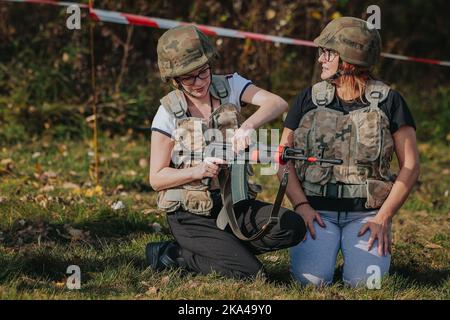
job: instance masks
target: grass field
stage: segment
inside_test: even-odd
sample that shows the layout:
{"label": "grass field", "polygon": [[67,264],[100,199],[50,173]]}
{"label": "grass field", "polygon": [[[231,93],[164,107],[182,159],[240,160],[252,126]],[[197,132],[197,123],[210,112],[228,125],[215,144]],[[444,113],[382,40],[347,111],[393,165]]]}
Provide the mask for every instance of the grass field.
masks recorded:
{"label": "grass field", "polygon": [[[233,281],[216,275],[200,276],[186,275],[178,270],[156,273],[144,268],[144,248],[147,242],[170,238],[164,214],[155,208],[156,193],[148,185],[148,163],[149,141],[124,137],[112,139],[101,139],[101,188],[90,185],[89,166],[92,155],[88,153],[90,143],[81,141],[59,143],[43,140],[0,148],[0,299],[450,299],[450,149],[449,145],[420,144],[421,160],[421,177],[415,191],[394,219],[393,232],[394,241],[391,274],[384,281],[380,290],[346,288],[339,280],[331,287],[316,289],[297,285],[289,276],[287,250],[267,254],[260,257],[268,271],[268,278],[254,281]],[[66,270],[69,265],[78,265],[81,269],[81,290],[66,289]],[[272,201],[277,185],[276,177],[260,176],[256,179],[266,187],[260,199]],[[335,276],[339,279],[342,263],[341,257]]]}

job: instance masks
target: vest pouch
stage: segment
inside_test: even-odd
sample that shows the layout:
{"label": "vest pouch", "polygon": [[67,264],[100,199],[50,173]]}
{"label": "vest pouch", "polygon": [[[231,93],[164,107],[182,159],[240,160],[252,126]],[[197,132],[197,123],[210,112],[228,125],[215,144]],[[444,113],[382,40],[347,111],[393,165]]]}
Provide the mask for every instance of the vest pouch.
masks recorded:
{"label": "vest pouch", "polygon": [[359,111],[352,114],[353,121],[355,122],[356,128],[356,137],[355,158],[356,162],[360,162],[365,163],[375,161],[379,158],[381,151],[381,114],[377,111],[369,109],[366,111]]}
{"label": "vest pouch", "polygon": [[367,200],[364,206],[369,209],[376,209],[380,208],[388,196],[393,186],[393,182],[387,181],[373,180],[369,179],[366,181],[367,195]]}
{"label": "vest pouch", "polygon": [[182,193],[183,189],[166,189],[158,192],[157,200],[157,204],[158,208],[167,212],[173,212],[177,210],[181,205]]}
{"label": "vest pouch", "polygon": [[382,131],[382,136],[381,155],[379,163],[379,171],[380,175],[383,179],[390,180],[394,180],[392,175],[390,171],[390,165],[393,155],[394,149],[394,145],[392,137],[389,133],[387,128]]}
{"label": "vest pouch", "polygon": [[214,111],[212,115],[213,127],[217,128],[222,131],[224,129],[237,129],[240,123],[239,118],[239,114],[236,108],[233,104],[228,103],[222,105]]}
{"label": "vest pouch", "polygon": [[330,179],[332,170],[332,167],[323,167],[319,165],[312,165],[306,167],[304,178],[305,181],[315,184],[325,185]]}
{"label": "vest pouch", "polygon": [[194,214],[208,216],[210,215],[210,212],[213,207],[213,202],[209,191],[203,188],[203,189],[196,187],[192,187],[188,185],[183,185],[184,196],[182,200],[182,205],[185,210],[190,212]]}

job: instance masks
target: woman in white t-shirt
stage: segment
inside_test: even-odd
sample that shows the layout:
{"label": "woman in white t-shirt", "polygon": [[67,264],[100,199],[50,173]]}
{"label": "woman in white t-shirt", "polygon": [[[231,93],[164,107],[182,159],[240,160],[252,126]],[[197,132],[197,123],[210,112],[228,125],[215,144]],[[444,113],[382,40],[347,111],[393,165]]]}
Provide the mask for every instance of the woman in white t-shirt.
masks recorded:
{"label": "woman in white t-shirt", "polygon": [[[154,190],[162,192],[202,181],[206,178],[217,179],[221,165],[226,163],[223,159],[210,157],[196,165],[178,168],[171,162],[177,120],[186,118],[207,119],[221,106],[220,92],[214,85],[213,77],[222,79],[228,102],[234,105],[239,112],[241,106],[249,103],[260,107],[235,132],[232,140],[235,150],[243,150],[248,146],[251,132],[277,117],[287,109],[287,103],[280,97],[258,87],[236,73],[223,77],[213,75],[211,69],[212,63],[217,56],[217,52],[209,40],[199,29],[192,25],[170,29],[158,40],[158,62],[162,79],[171,84],[175,91],[164,97],[152,124],[150,172],[150,182]],[[211,186],[209,191],[212,207],[208,215],[202,215],[178,205],[172,210],[166,210],[168,222],[175,241],[166,241],[147,244],[146,250],[147,264],[153,269],[157,271],[172,267],[183,267],[193,272],[204,274],[215,272],[228,277],[239,278],[253,277],[262,270],[262,264],[254,255],[297,245],[305,235],[305,226],[302,218],[292,211],[282,208],[279,213],[279,222],[261,238],[253,241],[241,241],[228,228],[221,230],[216,225],[217,216],[223,206],[219,188]],[[233,208],[241,229],[250,236],[263,226],[272,211],[273,205],[252,199],[238,202]]]}

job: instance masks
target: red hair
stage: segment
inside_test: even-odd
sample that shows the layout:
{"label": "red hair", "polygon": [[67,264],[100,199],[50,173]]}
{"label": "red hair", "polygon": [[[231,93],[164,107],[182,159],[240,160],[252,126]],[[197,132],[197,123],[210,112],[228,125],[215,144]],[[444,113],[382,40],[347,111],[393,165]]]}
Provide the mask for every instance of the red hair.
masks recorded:
{"label": "red hair", "polygon": [[334,81],[334,84],[339,87],[345,92],[351,93],[355,92],[359,92],[359,99],[363,102],[364,93],[367,80],[374,79],[371,73],[369,68],[355,65],[344,62],[340,63],[339,70],[341,73],[340,77]]}

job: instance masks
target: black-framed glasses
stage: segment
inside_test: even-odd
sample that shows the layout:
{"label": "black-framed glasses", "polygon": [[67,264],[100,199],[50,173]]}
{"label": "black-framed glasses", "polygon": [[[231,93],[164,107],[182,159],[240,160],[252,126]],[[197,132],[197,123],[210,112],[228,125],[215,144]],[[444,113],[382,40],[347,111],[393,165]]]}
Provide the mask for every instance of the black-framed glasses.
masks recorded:
{"label": "black-framed glasses", "polygon": [[335,59],[338,55],[339,54],[335,51],[320,47],[318,49],[318,55],[319,59],[323,54],[326,61],[329,62]]}
{"label": "black-framed glasses", "polygon": [[178,77],[178,81],[182,83],[181,84],[190,86],[195,84],[196,79],[198,78],[202,80],[203,80],[207,79],[210,75],[210,67],[208,67],[198,72],[200,73],[196,74],[198,75],[182,77]]}

